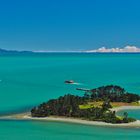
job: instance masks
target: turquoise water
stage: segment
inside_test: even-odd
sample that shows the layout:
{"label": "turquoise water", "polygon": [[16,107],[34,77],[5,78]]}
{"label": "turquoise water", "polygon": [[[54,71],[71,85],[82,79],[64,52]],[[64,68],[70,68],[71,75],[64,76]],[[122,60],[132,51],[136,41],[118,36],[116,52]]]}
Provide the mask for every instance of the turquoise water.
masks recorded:
{"label": "turquoise water", "polygon": [[129,109],[131,110],[127,109],[126,110],[122,110],[116,113],[119,115],[123,116],[124,112],[127,112],[129,115],[129,117],[135,118],[139,120],[140,120],[140,110],[138,109]]}
{"label": "turquoise water", "polygon": [[[115,84],[123,86],[126,89],[131,92],[136,92],[134,93],[140,94],[140,54],[65,54],[49,53],[51,54],[22,55],[4,56],[0,56],[0,114],[13,113],[11,112],[27,111],[33,106],[46,101],[51,98],[55,98],[59,96],[67,93],[76,94],[82,95],[84,93],[76,91],[76,87],[92,88],[108,84]],[[93,139],[120,139],[119,135],[124,139],[133,140],[135,135],[135,139],[140,138],[139,129],[126,129],[93,127],[94,126],[85,126],[70,124],[61,123],[45,122],[23,121],[5,121],[0,120],[0,139],[4,140],[29,139],[47,140],[49,139],[53,140],[58,139],[73,139],[80,140],[84,139],[88,140]],[[78,85],[65,85],[63,81],[71,79],[80,84]],[[139,111],[136,111],[129,114],[139,116]]]}
{"label": "turquoise water", "polygon": [[99,127],[82,125],[70,124],[62,123],[46,122],[42,122],[22,121],[3,121],[0,123],[0,127],[2,128],[0,131],[0,139],[3,140],[104,140],[108,139],[111,140],[139,140],[140,138],[140,130],[136,128],[133,129],[129,128],[123,128]]}

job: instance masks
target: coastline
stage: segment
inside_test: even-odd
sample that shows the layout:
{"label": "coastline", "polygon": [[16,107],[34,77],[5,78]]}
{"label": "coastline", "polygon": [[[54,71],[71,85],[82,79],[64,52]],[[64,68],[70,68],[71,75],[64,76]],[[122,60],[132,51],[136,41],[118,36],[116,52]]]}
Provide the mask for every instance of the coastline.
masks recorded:
{"label": "coastline", "polygon": [[[52,116],[40,118],[38,117],[31,117],[31,116],[30,112],[24,112],[26,113],[14,114],[13,114],[5,116],[0,117],[0,119],[4,119],[21,120],[29,120],[40,121],[44,121],[61,122],[69,123],[80,124],[88,125],[99,126],[103,126],[120,127],[127,127],[140,128],[140,120],[136,120],[135,122],[127,123],[115,124],[103,122],[97,121],[92,121],[76,118],[58,117],[60,116]],[[140,109],[140,106],[123,106],[119,107],[116,107],[111,109],[112,111],[116,111],[117,112],[121,110],[134,109]]]}
{"label": "coastline", "polygon": [[110,109],[112,111],[116,111],[117,112],[123,110],[131,110],[140,109],[140,106],[123,106],[119,107],[115,107]]}

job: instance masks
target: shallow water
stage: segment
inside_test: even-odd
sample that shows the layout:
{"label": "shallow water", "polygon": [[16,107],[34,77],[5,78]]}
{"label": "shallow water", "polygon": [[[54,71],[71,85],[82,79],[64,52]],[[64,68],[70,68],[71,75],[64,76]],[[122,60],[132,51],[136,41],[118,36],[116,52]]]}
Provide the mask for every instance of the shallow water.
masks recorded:
{"label": "shallow water", "polygon": [[[53,54],[48,54],[21,55],[5,56],[0,56],[0,114],[10,113],[15,112],[23,111],[27,111],[33,106],[48,100],[48,99],[57,97],[68,93],[81,95],[85,93],[76,90],[77,87],[88,88],[93,88],[104,85],[109,84],[116,84],[122,86],[128,90],[128,91],[133,92],[140,94],[140,77],[139,73],[140,69],[140,54],[56,54],[58,53]],[[36,139],[40,140],[49,139],[80,139],[84,139],[88,140],[93,139],[110,139],[108,140],[117,139],[132,139],[136,139],[140,138],[139,129],[130,129],[106,128],[76,125],[74,124],[57,123],[49,122],[20,121],[4,121],[0,120],[0,139],[4,140],[29,139]],[[71,79],[78,83],[82,84],[68,85],[64,84],[64,80],[71,80]]]}
{"label": "shallow water", "polygon": [[130,117],[135,118],[139,120],[140,120],[140,109],[128,109],[124,110],[120,110],[119,112],[117,112],[118,115],[123,116],[124,112],[127,112],[129,116]]}
{"label": "shallow water", "polygon": [[45,122],[25,121],[0,121],[1,126],[0,127],[0,139],[3,140],[29,140],[67,140],[86,140],[107,140],[105,139],[112,140],[139,140],[140,136],[140,129],[134,128],[133,129],[129,128],[121,128],[103,127],[99,127],[82,125],[74,124],[61,123],[49,122]]}

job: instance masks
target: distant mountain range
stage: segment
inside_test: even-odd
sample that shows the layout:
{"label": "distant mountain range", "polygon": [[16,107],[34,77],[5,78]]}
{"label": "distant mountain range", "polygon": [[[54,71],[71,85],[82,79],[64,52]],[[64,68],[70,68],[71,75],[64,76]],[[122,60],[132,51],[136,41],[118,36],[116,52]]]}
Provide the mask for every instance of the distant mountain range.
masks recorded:
{"label": "distant mountain range", "polygon": [[0,55],[3,54],[24,54],[35,53],[31,51],[23,51],[11,50],[1,49],[0,47]]}
{"label": "distant mountain range", "polygon": [[77,51],[26,51],[10,50],[0,48],[0,55],[11,54],[11,55],[14,54],[29,54],[44,53],[42,54],[49,53],[140,53],[140,48],[135,46],[127,46],[123,48],[107,48],[103,47],[98,49],[93,50]]}

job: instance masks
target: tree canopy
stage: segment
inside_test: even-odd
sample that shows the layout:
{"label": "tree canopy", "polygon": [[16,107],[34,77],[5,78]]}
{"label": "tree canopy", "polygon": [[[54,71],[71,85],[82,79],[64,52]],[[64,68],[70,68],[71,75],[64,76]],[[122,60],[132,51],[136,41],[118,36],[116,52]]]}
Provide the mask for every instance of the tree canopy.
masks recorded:
{"label": "tree canopy", "polygon": [[[111,85],[109,86],[105,86],[94,89],[93,88],[90,92],[86,92],[84,96],[79,96],[68,94],[60,97],[56,99],[52,99],[45,103],[40,104],[39,106],[35,107],[31,110],[31,113],[32,117],[39,117],[56,116],[60,116],[73,117],[86,119],[88,120],[101,121],[113,123],[125,123],[130,122],[135,120],[136,119],[129,118],[127,112],[124,113],[124,117],[122,118],[121,118],[117,116],[115,111],[110,111],[111,106],[110,102],[132,102],[137,101],[140,99],[139,95],[135,94],[132,94],[127,92],[122,88],[118,86],[115,86]],[[104,103],[100,106],[102,107],[96,107],[92,106],[91,108],[81,109],[80,110],[79,105],[83,104],[87,104],[90,101],[94,101],[96,100],[102,100],[103,102]]]}

